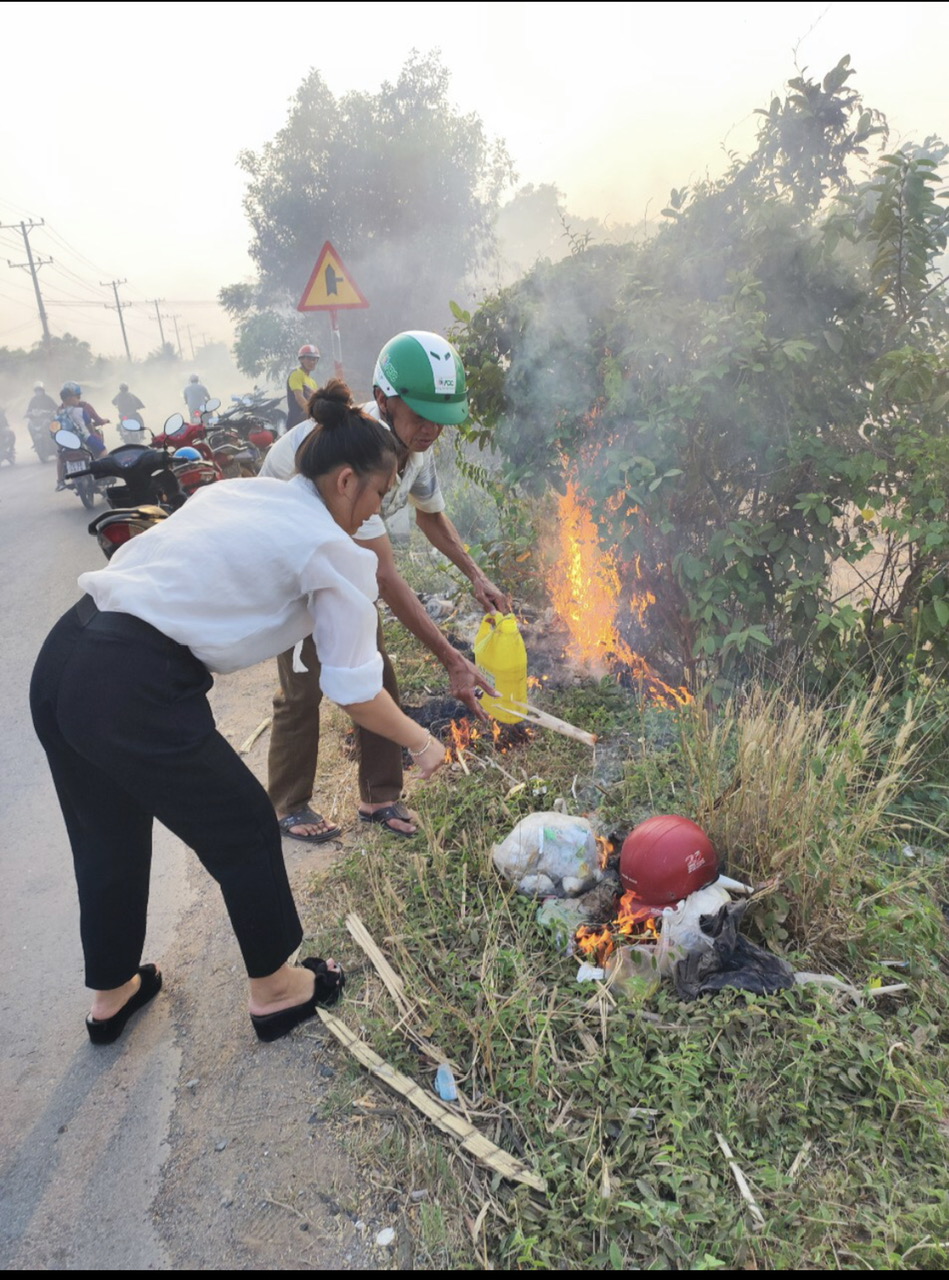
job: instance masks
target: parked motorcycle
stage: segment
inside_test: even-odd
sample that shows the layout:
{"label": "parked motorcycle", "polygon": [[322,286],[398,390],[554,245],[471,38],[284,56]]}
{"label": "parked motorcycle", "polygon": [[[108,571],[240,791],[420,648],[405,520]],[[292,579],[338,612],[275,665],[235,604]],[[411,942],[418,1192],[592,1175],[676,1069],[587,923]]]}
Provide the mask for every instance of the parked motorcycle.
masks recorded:
{"label": "parked motorcycle", "polygon": [[5,411],[0,408],[0,463],[7,461],[11,466],[15,464],[15,450],[16,440],[15,435],[8,422]]}
{"label": "parked motorcycle", "polygon": [[54,414],[52,410],[34,410],[27,414],[27,424],[33,448],[42,463],[50,461],[56,455],[56,447],[51,430]]}
{"label": "parked motorcycle", "polygon": [[[218,421],[216,411],[220,404],[219,399],[213,398],[205,403],[200,414],[200,421],[196,423],[184,423],[177,429],[170,432],[166,429],[154,439],[154,444],[164,446],[168,444],[180,453],[184,449],[190,448],[196,450],[199,456],[197,461],[208,465],[182,468],[182,486],[188,492],[201,485],[224,478],[224,472],[208,440],[208,432],[215,430]],[[192,461],[183,455],[183,460]],[[175,419],[181,415],[172,415]]]}
{"label": "parked motorcycle", "polygon": [[[219,478],[217,467],[186,441],[201,426],[185,424],[182,414],[176,413],[166,420],[162,433],[154,437],[150,445],[143,442],[125,444],[90,465],[89,472],[96,476],[118,480],[106,494],[113,509],[92,520],[88,532],[95,537],[107,559],[123,544],[167,517],[180,507],[196,489]],[[123,422],[124,429],[133,437],[137,424],[128,419]],[[138,426],[138,434],[144,436],[144,429]]]}
{"label": "parked motorcycle", "polygon": [[140,436],[144,429],[144,423],[139,413],[135,413],[119,420],[118,430],[122,443],[136,443],[140,440]]}
{"label": "parked motorcycle", "polygon": [[237,396],[231,395],[232,405],[220,415],[220,420],[231,425],[247,424],[252,419],[262,420],[268,427],[272,428],[277,436],[285,434],[287,418],[285,396],[271,396],[269,392],[255,386],[252,392]]}

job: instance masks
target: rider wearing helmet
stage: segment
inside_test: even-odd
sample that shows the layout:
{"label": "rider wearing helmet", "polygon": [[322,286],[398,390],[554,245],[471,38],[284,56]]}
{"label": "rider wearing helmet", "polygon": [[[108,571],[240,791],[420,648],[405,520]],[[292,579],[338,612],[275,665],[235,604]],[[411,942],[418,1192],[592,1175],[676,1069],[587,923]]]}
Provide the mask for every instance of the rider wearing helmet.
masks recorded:
{"label": "rider wearing helmet", "polygon": [[130,392],[128,384],[123,382],[120,385],[118,394],[113,399],[111,403],[116,407],[120,420],[133,419],[144,428],[144,424],[140,412],[145,406],[138,396]]}
{"label": "rider wearing helmet", "polygon": [[[50,428],[71,430],[77,433],[96,458],[105,451],[105,443],[102,434],[98,429],[105,426],[109,420],[101,418],[90,403],[81,399],[81,385],[73,381],[66,381],[60,391],[61,403],[56,413],[56,419]],[[62,454],[57,457],[57,481],[56,490],[61,492],[65,487]]]}
{"label": "rider wearing helmet", "polygon": [[310,399],[317,389],[318,385],[313,375],[320,358],[320,352],[314,344],[305,344],[299,348],[298,357],[301,365],[292,371],[287,380],[287,430],[308,419],[308,407]]}
{"label": "rider wearing helmet", "polygon": [[[469,417],[465,373],[458,353],[443,337],[423,330],[399,333],[381,348],[373,377],[373,401],[362,408],[390,429],[403,446],[396,483],[383,500],[381,514],[366,521],[355,535],[359,544],[376,552],[379,594],[398,619],[435,655],[448,672],[452,695],[484,720],[477,697],[480,688],[491,688],[476,667],[450,644],[397,570],[385,521],[411,502],[418,527],[470,580],[473,594],[485,610],[509,612],[511,602],[476,566],[446,512],[431,449],[446,425],[457,425]],[[301,672],[291,650],[277,658],[281,689],[275,697],[268,766],[268,790],[284,834],[315,844],[331,838],[340,830],[310,808],[319,748],[319,664],[312,640],[303,642],[300,657],[305,670]],[[402,752],[388,749],[383,739],[357,730],[359,752],[360,820],[379,823],[398,835],[415,835],[417,817],[399,803],[403,785]],[[288,479],[294,474],[296,449],[313,427],[308,418],[278,440],[270,450],[259,475]],[[398,685],[379,630],[379,648],[384,664],[383,685],[398,702]]]}
{"label": "rider wearing helmet", "polygon": [[200,422],[200,410],[209,397],[209,393],[207,389],[201,382],[197,374],[191,374],[188,383],[184,389],[183,396],[188,407],[191,423]]}
{"label": "rider wearing helmet", "polygon": [[27,415],[44,412],[55,413],[57,408],[56,401],[45,392],[45,388],[43,382],[37,382],[33,389],[34,393],[28,405]]}

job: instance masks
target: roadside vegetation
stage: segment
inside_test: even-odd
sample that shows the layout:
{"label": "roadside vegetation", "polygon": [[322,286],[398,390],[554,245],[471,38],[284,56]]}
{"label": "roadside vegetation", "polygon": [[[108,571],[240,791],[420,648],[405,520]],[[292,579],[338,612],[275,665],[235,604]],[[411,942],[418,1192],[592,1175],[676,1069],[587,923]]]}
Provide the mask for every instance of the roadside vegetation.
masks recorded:
{"label": "roadside vegetation", "polygon": [[[317,888],[313,949],[338,949],[343,919],[356,911],[404,982],[411,1011],[402,1016],[368,961],[355,970],[341,1016],[386,1061],[430,1090],[439,1056],[455,1065],[462,1115],[546,1180],[546,1193],[500,1180],[352,1067],[331,1103],[359,1113],[360,1151],[382,1185],[404,1195],[419,1266],[523,1269],[937,1269],[949,1263],[949,1057],[949,887],[946,874],[949,621],[947,199],[938,173],[948,149],[935,137],[887,151],[886,120],[859,100],[846,57],[817,82],[802,74],[762,112],[758,148],[718,178],[673,193],[661,229],[640,243],[602,245],[578,234],[562,263],[542,262],[473,311],[453,307],[477,412],[452,461],[460,524],[478,559],[531,619],[549,617],[549,535],[565,493],[592,515],[614,581],[621,639],[691,700],[672,710],[623,686],[622,671],[537,692],[537,703],[600,736],[595,750],[545,733],[502,754],[483,739],[416,796],[424,834],[404,843],[373,832]],[[769,997],[730,992],[685,1004],[669,984],[643,989],[576,982],[577,961],[536,922],[537,905],[500,881],[490,851],[527,812],[551,810],[556,799],[610,836],[655,813],[683,813],[708,830],[733,876],[763,887],[742,928],[814,980]],[[442,688],[441,670],[402,639],[397,666],[408,703]],[[420,590],[454,592],[410,543],[400,551],[407,576]]]}
{"label": "roadside vegetation", "polygon": [[[328,1106],[360,1116],[355,1143],[378,1183],[403,1194],[418,1265],[517,1269],[938,1268],[949,1262],[948,1118],[949,942],[945,919],[945,809],[939,773],[927,765],[926,711],[907,704],[895,711],[881,691],[822,706],[759,685],[722,714],[642,706],[606,681],[545,698],[548,708],[601,733],[596,750],[547,734],[500,756],[484,741],[415,795],[425,825],[423,838],[402,842],[371,834],[316,887],[313,949],[339,951],[344,916],[355,910],[404,981],[412,1012],[405,1024],[373,969],[352,944],[346,951],[355,971],[340,1015],[380,1056],[430,1091],[438,1062],[415,1047],[422,1036],[455,1065],[463,1115],[547,1180],[547,1195],[501,1181],[351,1064]],[[649,996],[576,981],[577,964],[536,924],[537,903],[511,892],[492,867],[491,849],[526,812],[549,809],[558,795],[609,834],[656,812],[684,812],[709,829],[734,876],[770,884],[745,930],[800,969],[834,974],[856,991],[808,984],[771,997],[730,992],[684,1004],[667,983]],[[408,688],[427,686],[434,674],[405,645],[398,663]],[[765,1220],[761,1227],[741,1194],[715,1135],[725,1138]],[[614,750],[623,757],[619,776],[604,785],[597,759]],[[873,991],[896,982],[908,989],[876,998]]]}

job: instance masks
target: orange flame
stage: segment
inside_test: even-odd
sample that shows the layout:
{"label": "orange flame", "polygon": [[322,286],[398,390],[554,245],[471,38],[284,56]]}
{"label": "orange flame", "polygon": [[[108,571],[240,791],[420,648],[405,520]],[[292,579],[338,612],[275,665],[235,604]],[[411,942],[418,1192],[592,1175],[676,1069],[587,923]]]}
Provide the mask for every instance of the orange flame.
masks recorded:
{"label": "orange flame", "polygon": [[[479,743],[486,742],[502,753],[507,753],[511,743],[503,739],[504,727],[499,722],[491,720],[486,723],[463,719],[450,722],[445,756],[446,762],[453,762],[463,758],[463,753],[473,751]],[[535,736],[527,726],[522,726],[523,737],[527,738]]]}
{"label": "orange flame", "polygon": [[616,918],[608,925],[596,926],[580,925],[575,934],[575,944],[580,953],[601,965],[606,961],[616,948],[618,941],[624,938],[634,937],[638,942],[652,942],[659,938],[659,920],[655,917],[653,909],[644,905],[629,891],[622,896],[618,905]]}
{"label": "orange flame", "polygon": [[[578,483],[571,479],[566,482],[566,494],[557,497],[558,513],[559,553],[548,583],[553,604],[569,631],[568,656],[574,660],[601,668],[620,665],[630,669],[651,696],[670,705],[692,701],[686,689],[668,686],[641,656],[633,651],[620,632],[617,618],[623,587],[616,551],[602,547],[599,531],[591,512],[582,502]],[[655,603],[655,594],[644,585],[641,560],[638,555],[632,565],[632,589],[629,595],[629,612],[642,624],[651,605]],[[625,493],[613,500],[619,506],[627,501]]]}

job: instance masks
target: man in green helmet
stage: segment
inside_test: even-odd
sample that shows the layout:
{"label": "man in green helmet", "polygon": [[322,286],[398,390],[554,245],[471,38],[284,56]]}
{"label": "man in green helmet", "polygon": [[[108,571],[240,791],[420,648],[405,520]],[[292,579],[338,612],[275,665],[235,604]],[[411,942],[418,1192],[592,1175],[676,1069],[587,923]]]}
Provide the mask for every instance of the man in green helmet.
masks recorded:
{"label": "man in green helmet", "polygon": [[[509,612],[510,600],[484,575],[469,555],[446,512],[431,450],[446,425],[458,425],[469,417],[465,373],[458,352],[443,338],[427,331],[407,331],[392,338],[379,353],[373,377],[373,401],[362,408],[390,428],[403,446],[397,483],[385,498],[380,516],[373,517],[358,530],[357,541],[377,553],[379,594],[398,619],[436,656],[448,672],[452,695],[483,719],[476,691],[492,688],[475,666],[448,642],[397,570],[385,522],[411,501],[420,531],[470,580],[473,594],[485,610]],[[311,638],[299,650],[278,657],[280,690],[275,697],[268,767],[268,791],[284,834],[313,844],[338,836],[340,828],[310,807],[319,750],[319,664]],[[412,836],[418,830],[415,816],[399,802],[403,790],[402,748],[358,728],[360,820],[382,824],[397,835]],[[273,445],[259,474],[288,480],[294,472],[295,451],[314,425],[307,420],[292,429]],[[379,630],[378,641],[384,664],[383,685],[398,703],[398,685]]]}

